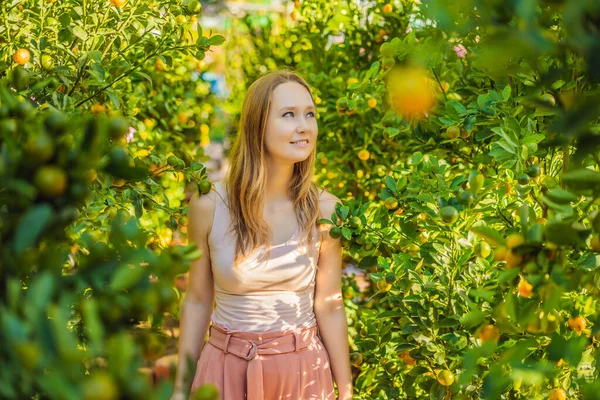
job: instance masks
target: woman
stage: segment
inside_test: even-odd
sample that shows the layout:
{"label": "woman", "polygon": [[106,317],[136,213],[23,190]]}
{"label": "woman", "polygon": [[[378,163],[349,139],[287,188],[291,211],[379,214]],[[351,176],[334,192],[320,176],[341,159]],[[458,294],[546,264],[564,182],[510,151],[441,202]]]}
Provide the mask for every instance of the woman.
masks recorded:
{"label": "woman", "polygon": [[[212,383],[220,390],[222,400],[335,399],[333,380],[337,384],[340,400],[353,398],[347,334],[348,330],[341,291],[341,267],[342,249],[339,239],[333,239],[327,234],[331,226],[315,223],[321,218],[331,216],[339,199],[326,191],[319,191],[312,181],[318,131],[313,97],[306,82],[294,72],[274,71],[264,75],[250,86],[243,105],[238,137],[232,148],[230,171],[223,182],[216,182],[211,193],[200,197],[195,195],[190,199],[188,236],[203,251],[203,256],[192,263],[188,288],[182,308],[178,365],[173,399],[183,399],[188,388],[183,385],[191,376],[190,360],[198,360],[192,382],[192,391],[206,383]],[[199,351],[210,323],[209,342]]]}

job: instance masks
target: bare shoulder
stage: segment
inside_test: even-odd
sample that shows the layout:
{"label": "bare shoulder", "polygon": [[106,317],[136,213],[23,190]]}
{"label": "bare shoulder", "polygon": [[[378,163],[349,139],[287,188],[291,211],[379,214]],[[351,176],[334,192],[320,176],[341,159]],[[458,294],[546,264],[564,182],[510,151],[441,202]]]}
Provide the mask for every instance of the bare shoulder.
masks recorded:
{"label": "bare shoulder", "polygon": [[188,211],[189,222],[194,228],[198,228],[198,231],[202,233],[209,233],[212,227],[212,223],[216,204],[216,200],[218,195],[213,184],[211,191],[205,194],[199,195],[198,191],[192,195],[189,201],[189,213]]}
{"label": "bare shoulder", "polygon": [[321,214],[326,218],[329,219],[331,215],[335,210],[335,203],[341,203],[341,200],[337,197],[326,190],[324,188],[320,193],[319,201]]}

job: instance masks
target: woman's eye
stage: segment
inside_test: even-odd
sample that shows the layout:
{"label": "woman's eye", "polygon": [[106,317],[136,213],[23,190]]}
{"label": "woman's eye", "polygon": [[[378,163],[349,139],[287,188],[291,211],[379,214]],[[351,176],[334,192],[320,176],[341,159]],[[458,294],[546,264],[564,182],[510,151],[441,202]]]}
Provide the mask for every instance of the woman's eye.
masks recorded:
{"label": "woman's eye", "polygon": [[[288,115],[288,114],[292,114],[293,117],[293,112],[289,111],[291,112],[285,112],[287,113],[283,114],[284,117]],[[316,115],[312,112],[310,112],[306,115],[311,115],[313,117]]]}

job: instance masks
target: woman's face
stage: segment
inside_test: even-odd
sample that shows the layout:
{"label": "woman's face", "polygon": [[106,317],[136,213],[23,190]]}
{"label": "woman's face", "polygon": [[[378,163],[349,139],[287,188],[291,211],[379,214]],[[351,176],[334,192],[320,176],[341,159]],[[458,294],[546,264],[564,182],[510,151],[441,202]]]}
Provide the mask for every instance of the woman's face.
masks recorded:
{"label": "woman's face", "polygon": [[[265,142],[268,155],[272,160],[292,164],[303,161],[309,156],[315,147],[318,131],[315,108],[310,95],[306,88],[297,82],[287,82],[277,86],[272,93],[272,99],[267,120],[265,135]],[[293,143],[304,140],[306,143]]]}

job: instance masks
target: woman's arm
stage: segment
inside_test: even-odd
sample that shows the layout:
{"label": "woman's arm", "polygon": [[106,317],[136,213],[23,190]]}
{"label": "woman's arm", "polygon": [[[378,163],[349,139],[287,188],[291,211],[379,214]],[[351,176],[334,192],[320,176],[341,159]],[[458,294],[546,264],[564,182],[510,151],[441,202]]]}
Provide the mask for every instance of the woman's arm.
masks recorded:
{"label": "woman's arm", "polygon": [[191,263],[188,288],[184,298],[181,312],[177,371],[175,381],[175,387],[172,399],[184,399],[189,391],[194,371],[188,371],[188,357],[192,360],[195,367],[208,329],[213,308],[214,290],[208,243],[208,234],[210,230],[213,218],[215,205],[215,193],[211,192],[198,198],[197,193],[190,198],[188,216],[188,241],[197,245],[202,252],[202,256]]}
{"label": "woman's arm", "polygon": [[[342,250],[340,239],[334,239],[329,236],[328,232],[331,226],[321,225],[319,229],[323,234],[316,278],[315,301],[314,309],[321,337],[329,355],[333,375],[339,391],[339,400],[352,399],[352,380],[349,356],[348,329],[341,288]],[[336,203],[340,202],[337,197],[325,192],[321,202],[321,214],[328,217],[334,212]]]}

